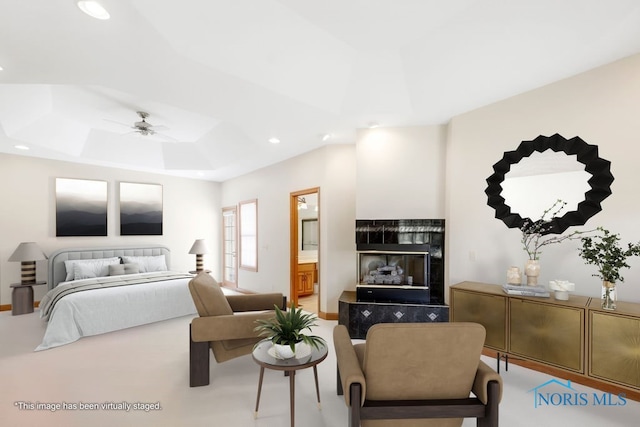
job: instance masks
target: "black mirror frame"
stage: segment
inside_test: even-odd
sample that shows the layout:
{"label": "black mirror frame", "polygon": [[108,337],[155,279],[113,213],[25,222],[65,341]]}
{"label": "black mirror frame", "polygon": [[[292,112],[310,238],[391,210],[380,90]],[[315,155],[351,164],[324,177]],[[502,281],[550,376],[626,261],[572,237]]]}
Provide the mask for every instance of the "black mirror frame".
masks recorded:
{"label": "black mirror frame", "polygon": [[585,165],[585,171],[593,176],[587,181],[591,189],[585,193],[585,200],[579,203],[576,210],[567,212],[563,215],[554,218],[548,222],[549,226],[540,234],[561,234],[570,226],[584,225],[587,220],[602,210],[600,203],[611,194],[610,184],[615,180],[610,171],[611,162],[598,157],[598,146],[589,144],[577,136],[568,140],[557,133],[549,137],[541,135],[531,141],[522,141],[516,150],[505,152],[502,159],[493,165],[494,172],[486,181],[488,185],[485,192],[488,197],[488,205],[495,209],[495,218],[502,220],[510,228],[521,228],[525,222],[534,222],[530,218],[524,217],[517,213],[511,211],[511,207],[506,204],[504,199],[501,195],[503,189],[501,185],[512,165],[516,164],[525,157],[529,157],[534,152],[543,152],[548,149],[555,151],[577,156],[577,160]]}

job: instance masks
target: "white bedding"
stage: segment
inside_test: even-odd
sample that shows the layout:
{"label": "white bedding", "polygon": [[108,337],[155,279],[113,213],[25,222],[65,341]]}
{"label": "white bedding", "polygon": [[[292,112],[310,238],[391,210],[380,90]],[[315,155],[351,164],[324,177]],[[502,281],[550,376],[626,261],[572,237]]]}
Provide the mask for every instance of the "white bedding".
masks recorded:
{"label": "white bedding", "polygon": [[[50,314],[46,331],[42,342],[34,351],[44,350],[73,342],[82,337],[94,335],[196,313],[196,309],[188,288],[189,277],[124,286],[109,287],[73,293],[65,296],[56,303]],[[153,275],[153,273],[141,273],[140,276]],[[74,282],[79,283],[84,282],[80,280]]]}

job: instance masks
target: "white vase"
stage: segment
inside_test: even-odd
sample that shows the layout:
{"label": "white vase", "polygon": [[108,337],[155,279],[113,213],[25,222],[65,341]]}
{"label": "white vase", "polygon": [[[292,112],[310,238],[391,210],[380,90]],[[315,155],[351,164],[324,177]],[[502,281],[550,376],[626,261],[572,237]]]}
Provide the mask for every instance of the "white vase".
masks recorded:
{"label": "white vase", "polygon": [[283,359],[287,359],[295,357],[297,348],[300,344],[300,342],[295,344],[295,348],[293,351],[290,346],[290,345],[273,344],[275,351],[276,356]]}
{"label": "white vase", "polygon": [[534,260],[528,259],[525,264],[525,274],[527,278],[527,286],[537,286],[538,282],[538,278],[540,273],[540,267],[539,260]]}
{"label": "white vase", "polygon": [[569,292],[567,291],[555,291],[554,294],[555,299],[557,300],[561,300],[565,301],[569,299]]}

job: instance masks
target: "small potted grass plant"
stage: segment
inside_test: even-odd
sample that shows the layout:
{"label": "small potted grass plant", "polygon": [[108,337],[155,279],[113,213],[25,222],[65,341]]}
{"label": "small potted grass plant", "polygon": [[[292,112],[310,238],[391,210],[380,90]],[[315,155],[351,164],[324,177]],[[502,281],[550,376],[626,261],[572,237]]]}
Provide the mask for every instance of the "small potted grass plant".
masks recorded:
{"label": "small potted grass plant", "polygon": [[261,336],[265,336],[273,343],[277,355],[282,358],[290,358],[294,356],[301,343],[308,345],[317,349],[321,346],[326,346],[326,341],[321,337],[314,335],[308,335],[302,332],[306,330],[312,332],[311,327],[318,325],[314,322],[318,319],[314,314],[307,313],[303,313],[301,309],[296,309],[293,302],[288,311],[283,311],[277,306],[275,306],[275,317],[265,320],[257,320],[258,326],[255,327],[255,331]]}

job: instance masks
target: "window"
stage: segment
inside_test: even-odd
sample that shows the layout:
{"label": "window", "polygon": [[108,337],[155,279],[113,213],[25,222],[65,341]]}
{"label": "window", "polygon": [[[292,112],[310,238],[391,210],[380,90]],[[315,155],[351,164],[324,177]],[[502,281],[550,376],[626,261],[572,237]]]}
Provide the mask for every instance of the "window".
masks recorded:
{"label": "window", "polygon": [[239,203],[239,212],[240,256],[240,268],[245,270],[256,271],[258,266],[257,261],[257,199],[246,201]]}
{"label": "window", "polygon": [[222,209],[223,221],[223,285],[230,287],[237,287],[237,269],[238,265],[237,260],[237,206],[227,207]]}

